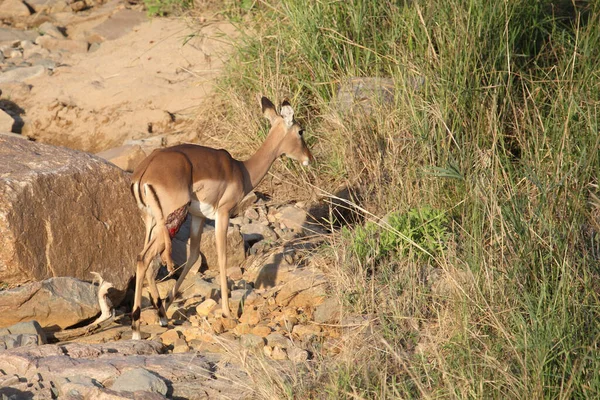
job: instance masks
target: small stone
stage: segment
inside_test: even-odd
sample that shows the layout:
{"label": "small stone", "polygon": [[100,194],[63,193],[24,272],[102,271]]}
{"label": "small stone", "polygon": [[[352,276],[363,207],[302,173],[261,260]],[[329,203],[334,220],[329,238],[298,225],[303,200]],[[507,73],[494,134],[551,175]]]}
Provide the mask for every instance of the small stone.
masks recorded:
{"label": "small stone", "polygon": [[259,223],[253,223],[249,224],[240,226],[240,232],[241,232],[245,242],[255,242],[263,240],[267,240],[274,241],[277,239],[277,235],[269,227]]}
{"label": "small stone", "polygon": [[223,326],[225,330],[232,330],[236,327],[238,323],[234,319],[230,318],[226,318],[222,317],[221,320]]}
{"label": "small stone", "polygon": [[268,346],[264,346],[263,348],[263,352],[266,356],[270,358],[272,357],[273,349],[272,347]]}
{"label": "small stone", "polygon": [[173,353],[184,353],[190,351],[190,348],[184,338],[178,338],[173,344]]}
{"label": "small stone", "polygon": [[298,363],[307,361],[309,357],[309,355],[307,351],[296,347],[294,347],[287,350],[287,355],[289,359],[293,362]]}
{"label": "small stone", "polygon": [[316,325],[295,325],[292,331],[293,333],[299,337],[303,337],[313,335],[317,336],[321,336],[322,334],[322,330],[320,326]]}
{"label": "small stone", "polygon": [[164,395],[167,395],[167,384],[160,378],[147,370],[143,368],[135,368],[122,373],[114,382],[110,388],[116,391],[125,391],[130,392],[143,391],[147,391]]}
{"label": "small stone", "polygon": [[181,337],[181,333],[177,330],[173,329],[167,331],[160,335],[160,339],[163,344],[167,346],[174,344]]}
{"label": "small stone", "polygon": [[64,39],[65,37],[61,31],[54,25],[50,22],[46,21],[39,26],[38,29],[41,34],[50,36],[57,39]]}
{"label": "small stone", "polygon": [[145,308],[147,309],[143,309],[140,315],[140,322],[145,325],[154,325],[158,323],[159,321],[157,313],[155,309],[153,308]]}
{"label": "small stone", "polygon": [[249,324],[245,323],[239,323],[233,330],[233,331],[236,335],[241,336],[246,334],[251,333],[251,328]]}
{"label": "small stone", "polygon": [[338,323],[340,318],[341,312],[341,308],[338,300],[334,298],[327,298],[323,303],[319,305],[315,308],[313,316],[316,323],[325,324],[333,324]]}
{"label": "small stone", "polygon": [[288,359],[288,358],[287,354],[285,350],[278,346],[274,346],[273,349],[271,356],[272,359],[274,360],[278,360],[280,361]]}
{"label": "small stone", "polygon": [[208,298],[199,305],[196,307],[196,311],[197,315],[204,316],[208,316],[213,309],[217,306],[217,302],[214,300],[210,298]]}
{"label": "small stone", "polygon": [[211,322],[211,328],[213,329],[214,333],[219,334],[223,333],[225,331],[225,327],[224,326],[221,318],[218,318]]}
{"label": "small stone", "polygon": [[246,323],[250,325],[256,325],[260,322],[261,318],[261,314],[260,311],[252,307],[247,307],[242,314],[240,318],[240,322]]}
{"label": "small stone", "polygon": [[263,347],[264,347],[264,339],[260,336],[249,333],[248,334],[242,335],[240,338],[240,343],[243,347],[251,349],[259,349]]}
{"label": "small stone", "polygon": [[245,217],[251,220],[258,220],[259,216],[258,211],[254,208],[248,208],[244,214]]}
{"label": "small stone", "polygon": [[257,335],[261,337],[267,337],[270,333],[271,335],[271,328],[265,325],[259,325],[252,328],[251,333]]}
{"label": "small stone", "polygon": [[267,343],[269,346],[274,347],[288,348],[292,346],[292,344],[290,340],[282,335],[283,334],[275,333],[271,333],[266,337]]}
{"label": "small stone", "polygon": [[227,268],[227,276],[231,279],[235,281],[238,281],[242,279],[243,275],[243,273],[240,267],[234,266],[235,267],[231,267]]}
{"label": "small stone", "polygon": [[78,0],[80,1],[76,1],[71,4],[71,9],[75,12],[81,11],[87,8],[87,5],[85,0]]}

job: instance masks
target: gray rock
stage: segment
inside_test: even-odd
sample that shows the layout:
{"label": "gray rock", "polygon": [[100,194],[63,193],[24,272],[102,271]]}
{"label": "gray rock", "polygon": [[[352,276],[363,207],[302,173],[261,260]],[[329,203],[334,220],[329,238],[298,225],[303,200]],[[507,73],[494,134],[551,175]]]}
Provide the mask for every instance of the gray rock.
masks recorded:
{"label": "gray rock", "polygon": [[263,240],[268,240],[275,241],[277,238],[277,236],[273,230],[267,226],[259,223],[249,223],[251,224],[242,225],[240,228],[240,232],[241,232],[245,242],[255,242]]}
{"label": "gray rock", "polygon": [[35,66],[18,68],[9,71],[3,72],[0,76],[0,83],[15,82],[23,82],[40,76],[45,73],[45,68],[40,65]]}
{"label": "gray rock", "polygon": [[41,344],[37,335],[33,334],[9,334],[0,336],[0,349],[10,349],[23,346],[29,346],[31,345],[36,346]]}
{"label": "gray rock", "polygon": [[37,321],[33,320],[34,321],[29,321],[21,322],[5,328],[0,328],[0,335],[9,334],[25,334],[37,336],[37,340],[38,344],[47,344],[47,338],[45,333],[40,325]]}
{"label": "gray rock", "polygon": [[306,222],[307,216],[306,211],[303,210],[294,206],[286,206],[279,210],[278,215],[279,221],[289,229],[296,231],[302,231],[303,228]]}
{"label": "gray rock", "polygon": [[[22,140],[2,135],[0,139],[0,235],[3,244],[0,248],[0,281],[13,285],[60,276],[68,276],[80,279],[91,279],[91,271],[98,272],[113,284],[117,291],[123,291],[134,273],[135,260],[142,247],[144,229],[137,206],[129,189],[129,178],[119,169],[105,161],[92,155],[60,147]],[[116,306],[120,299],[110,298]]]}
{"label": "gray rock", "polygon": [[[116,391],[124,387],[115,386],[121,377],[131,371],[142,367],[168,387],[170,397],[191,399],[224,398],[249,399],[253,397],[250,389],[242,383],[248,380],[248,376],[241,367],[230,362],[226,362],[217,354],[163,354],[164,348],[158,341],[122,341],[103,344],[87,344],[71,343],[59,345],[47,345],[35,347],[22,347],[0,352],[0,365],[6,376],[16,376],[11,385],[2,385],[4,390],[7,386],[16,388],[23,382],[40,381],[47,387],[55,387],[59,398],[112,399],[156,399],[164,397],[161,393]],[[100,382],[108,386],[112,383],[112,387],[106,389]],[[157,383],[163,391],[164,386]],[[77,392],[79,397],[72,397]]]}
{"label": "gray rock", "polygon": [[140,391],[146,391],[166,395],[167,391],[167,385],[163,380],[154,374],[143,368],[135,368],[122,373],[114,382],[110,388],[117,391],[127,391],[131,392]]}
{"label": "gray rock", "polygon": [[12,43],[16,41],[27,40],[33,41],[39,36],[38,32],[31,30],[16,30],[18,29],[0,27],[0,44]]}
{"label": "gray rock", "polygon": [[134,168],[147,156],[146,154],[139,145],[125,145],[118,147],[109,149],[96,154],[98,156],[110,162],[125,171],[133,172]]}
{"label": "gray rock", "polygon": [[272,346],[270,347],[275,347],[277,346],[283,349],[291,348],[292,344],[291,340],[279,333],[271,333],[266,337],[267,345]]}
{"label": "gray rock", "polygon": [[240,337],[240,344],[244,347],[250,349],[257,350],[261,350],[265,344],[265,342],[263,338],[257,335],[250,333],[246,334],[245,334]]}

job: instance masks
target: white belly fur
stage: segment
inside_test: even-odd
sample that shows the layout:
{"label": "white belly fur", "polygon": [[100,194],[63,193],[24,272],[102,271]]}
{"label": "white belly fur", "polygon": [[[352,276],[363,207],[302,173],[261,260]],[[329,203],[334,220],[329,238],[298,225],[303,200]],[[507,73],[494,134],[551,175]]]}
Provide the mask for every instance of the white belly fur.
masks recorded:
{"label": "white belly fur", "polygon": [[207,203],[203,203],[199,201],[193,200],[192,201],[189,208],[189,212],[194,215],[198,216],[202,216],[211,219],[216,219],[216,209],[211,205]]}

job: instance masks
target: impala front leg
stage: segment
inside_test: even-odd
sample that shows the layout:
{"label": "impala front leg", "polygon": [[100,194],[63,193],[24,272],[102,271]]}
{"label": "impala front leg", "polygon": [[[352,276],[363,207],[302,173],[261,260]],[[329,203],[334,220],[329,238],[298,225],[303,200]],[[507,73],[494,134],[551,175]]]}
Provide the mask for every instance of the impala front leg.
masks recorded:
{"label": "impala front leg", "polygon": [[231,317],[228,301],[227,268],[227,254],[226,250],[227,242],[227,233],[229,221],[229,211],[220,211],[217,215],[215,227],[216,245],[220,274],[222,305],[223,316],[227,318]]}

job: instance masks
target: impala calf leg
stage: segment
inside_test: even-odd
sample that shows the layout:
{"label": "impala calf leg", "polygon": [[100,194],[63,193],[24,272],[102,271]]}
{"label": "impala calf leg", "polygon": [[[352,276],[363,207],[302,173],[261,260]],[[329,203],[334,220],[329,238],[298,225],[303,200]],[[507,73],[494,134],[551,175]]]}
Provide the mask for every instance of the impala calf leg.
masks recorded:
{"label": "impala calf leg", "polygon": [[217,253],[219,266],[221,290],[222,308],[223,316],[227,318],[231,317],[228,300],[227,270],[227,254],[226,250],[227,242],[227,233],[229,222],[229,212],[220,211],[217,215],[215,223],[216,227],[215,232]]}
{"label": "impala calf leg", "polygon": [[154,237],[152,237],[139,255],[136,264],[136,280],[134,302],[131,318],[132,322],[132,339],[137,340],[141,339],[140,325],[141,307],[141,303],[143,283],[147,270],[155,255],[159,253],[164,245],[161,240]]}
{"label": "impala calf leg", "polygon": [[198,259],[200,254],[200,248],[201,238],[205,223],[206,218],[192,215],[190,229],[190,241],[189,252],[185,267],[183,270],[171,292],[165,301],[165,307],[166,311],[175,299],[179,290],[179,289],[188,273]]}

